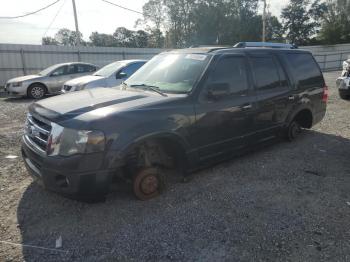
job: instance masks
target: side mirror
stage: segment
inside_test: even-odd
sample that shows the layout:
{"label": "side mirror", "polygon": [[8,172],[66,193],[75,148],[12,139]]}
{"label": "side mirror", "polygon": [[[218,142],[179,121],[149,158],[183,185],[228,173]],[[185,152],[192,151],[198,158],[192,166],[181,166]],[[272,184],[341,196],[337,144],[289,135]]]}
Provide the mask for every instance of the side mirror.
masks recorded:
{"label": "side mirror", "polygon": [[207,97],[212,100],[216,100],[224,97],[229,95],[230,93],[230,85],[227,83],[213,83],[215,84],[211,84],[208,86],[208,90]]}
{"label": "side mirror", "polygon": [[116,79],[123,79],[127,77],[127,74],[124,72],[120,72],[116,75]]}

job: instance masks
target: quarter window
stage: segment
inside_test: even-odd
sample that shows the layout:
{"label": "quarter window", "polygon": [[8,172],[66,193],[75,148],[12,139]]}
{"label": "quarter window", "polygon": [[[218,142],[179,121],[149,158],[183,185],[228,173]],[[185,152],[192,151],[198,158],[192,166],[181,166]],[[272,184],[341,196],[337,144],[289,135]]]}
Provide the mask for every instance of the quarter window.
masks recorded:
{"label": "quarter window", "polygon": [[285,56],[287,57],[287,61],[291,66],[294,76],[298,82],[298,88],[304,89],[309,87],[316,86],[322,86],[324,81],[320,70],[317,64],[313,58],[311,54],[299,53],[289,53]]}
{"label": "quarter window", "polygon": [[230,89],[230,93],[233,95],[243,95],[248,88],[247,75],[245,63],[245,57],[231,57],[225,57],[219,60],[214,70],[210,75],[208,81],[208,86],[214,84],[228,84]]}

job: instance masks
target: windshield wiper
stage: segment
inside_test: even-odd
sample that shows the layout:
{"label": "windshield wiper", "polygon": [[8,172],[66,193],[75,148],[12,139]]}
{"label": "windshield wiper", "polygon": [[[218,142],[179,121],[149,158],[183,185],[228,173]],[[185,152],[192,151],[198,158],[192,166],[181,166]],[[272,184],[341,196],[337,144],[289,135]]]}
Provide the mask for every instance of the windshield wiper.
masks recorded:
{"label": "windshield wiper", "polygon": [[167,97],[167,95],[161,91],[160,92],[159,87],[151,85],[143,84],[133,84],[135,85],[130,85],[130,87],[144,87],[149,90],[153,91],[165,97]]}

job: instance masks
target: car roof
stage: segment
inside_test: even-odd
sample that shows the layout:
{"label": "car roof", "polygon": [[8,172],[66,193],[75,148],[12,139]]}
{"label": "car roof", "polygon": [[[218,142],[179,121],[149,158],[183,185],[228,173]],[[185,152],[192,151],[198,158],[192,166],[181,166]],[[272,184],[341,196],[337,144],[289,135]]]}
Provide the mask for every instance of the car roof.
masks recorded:
{"label": "car roof", "polygon": [[91,63],[81,62],[64,62],[66,63],[61,63],[53,65],[54,66],[58,66],[56,67],[68,65],[80,64],[84,64],[88,65],[97,66]]}
{"label": "car roof", "polygon": [[274,53],[291,53],[289,52],[298,53],[312,53],[308,50],[299,49],[281,48],[270,48],[266,47],[256,48],[244,48],[228,47],[212,46],[209,46],[205,47],[188,48],[184,49],[178,49],[167,51],[165,52],[174,53],[187,53],[204,54],[206,53],[215,55],[224,54],[230,54],[251,53],[267,53],[265,52]]}

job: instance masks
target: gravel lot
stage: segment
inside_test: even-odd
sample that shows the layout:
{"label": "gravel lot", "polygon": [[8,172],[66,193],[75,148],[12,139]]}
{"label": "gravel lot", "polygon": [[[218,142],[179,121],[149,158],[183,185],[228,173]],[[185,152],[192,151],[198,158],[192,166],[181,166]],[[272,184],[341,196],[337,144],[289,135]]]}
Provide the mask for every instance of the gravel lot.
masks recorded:
{"label": "gravel lot", "polygon": [[13,159],[7,159],[8,154],[20,156],[20,137],[27,107],[31,100],[0,98],[0,241],[55,249],[56,238],[62,237],[62,247],[54,251],[0,242],[0,261],[191,261],[350,261],[350,103],[339,99],[334,84],[339,72],[325,74],[330,90],[330,98],[327,115],[323,122],[304,134],[294,143],[279,142],[236,159],[196,173],[188,183],[172,183],[164,194],[157,198],[146,202],[136,200],[128,188],[121,187],[110,194],[104,203],[88,204],[70,200],[43,190],[33,182],[26,172],[20,157]]}

